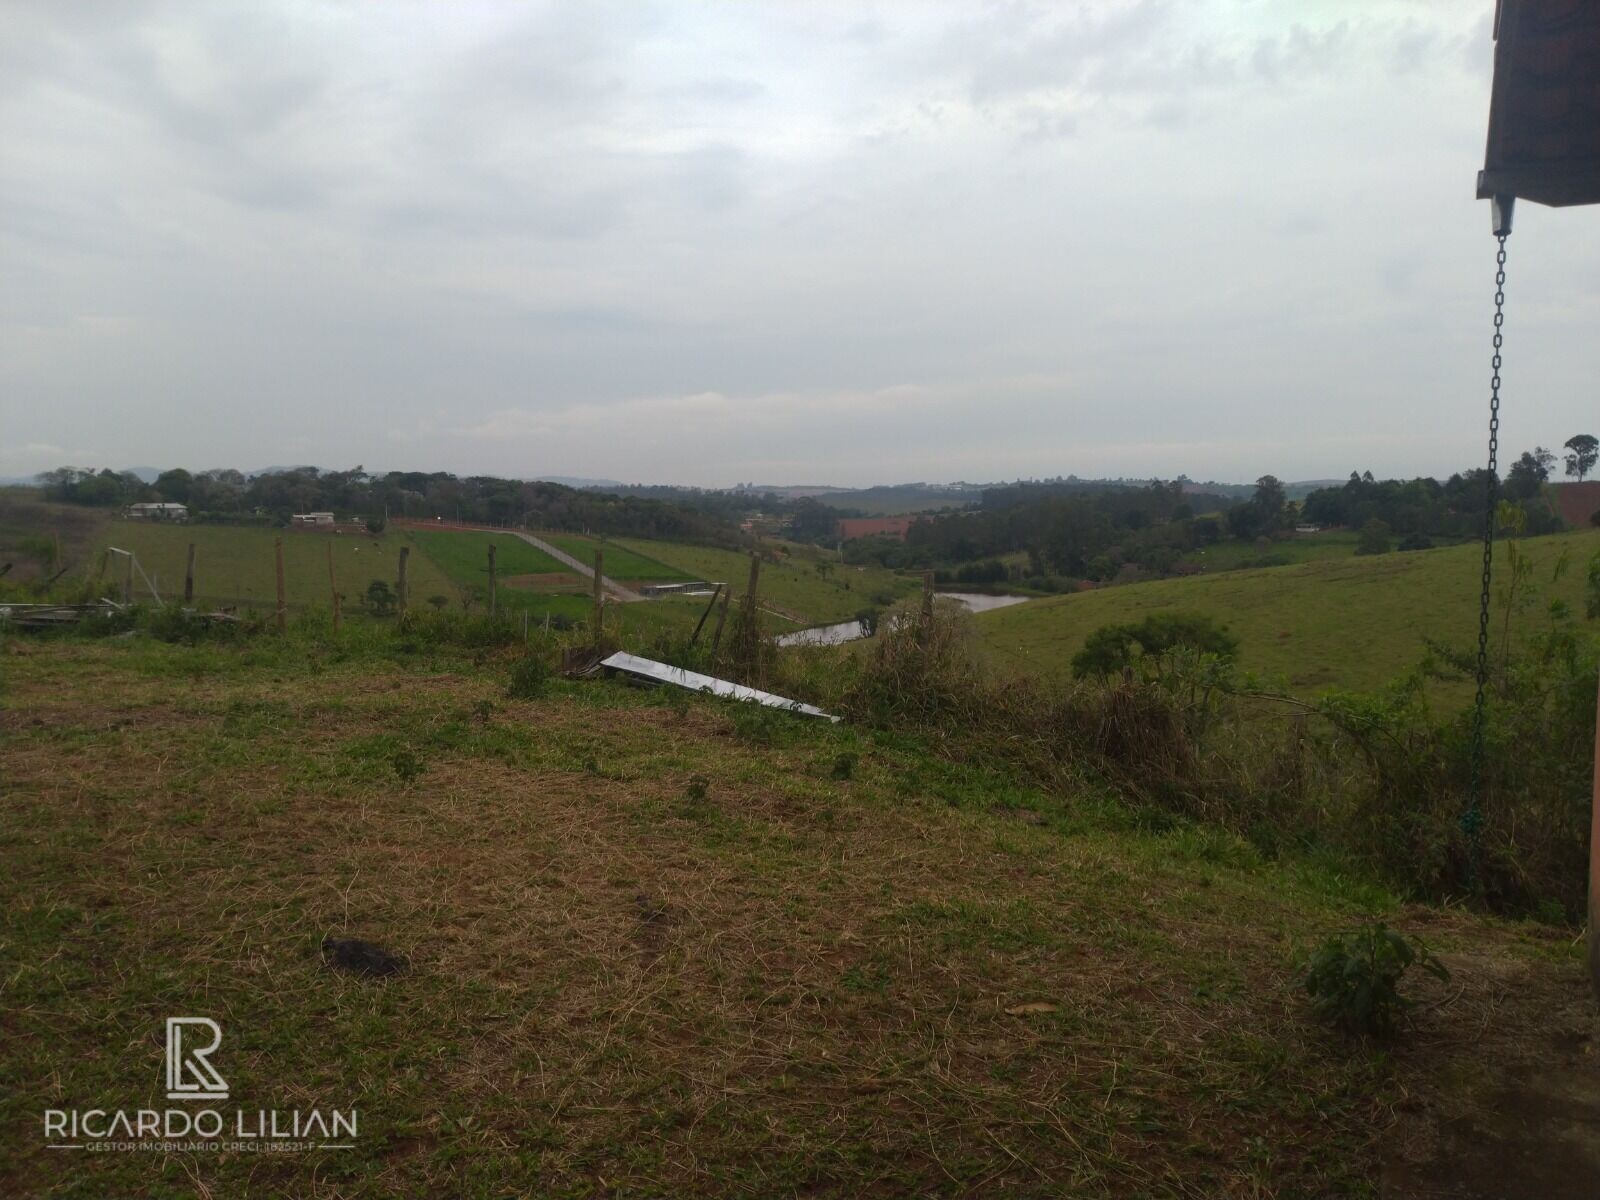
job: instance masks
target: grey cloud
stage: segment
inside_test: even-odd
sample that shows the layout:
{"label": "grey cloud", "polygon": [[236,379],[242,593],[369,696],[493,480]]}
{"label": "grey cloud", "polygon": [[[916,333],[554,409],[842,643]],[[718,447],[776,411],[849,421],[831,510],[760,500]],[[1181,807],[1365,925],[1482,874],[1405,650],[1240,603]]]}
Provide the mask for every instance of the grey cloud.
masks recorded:
{"label": "grey cloud", "polygon": [[[1405,0],[1283,5],[1221,1],[858,6],[571,4],[300,7],[291,0],[234,8],[172,3],[18,6],[0,46],[0,453],[8,474],[45,467],[87,427],[119,462],[335,461],[522,474],[538,471],[707,483],[772,474],[837,482],[1064,472],[1228,477],[1454,469],[1473,460],[1459,399],[1480,392],[1490,243],[1470,183],[1481,150],[1488,60],[1481,14]],[[1506,443],[1560,443],[1586,418],[1600,347],[1580,326],[1599,299],[1600,234],[1580,221],[1535,211],[1518,221],[1516,347],[1533,386],[1506,410]]]}

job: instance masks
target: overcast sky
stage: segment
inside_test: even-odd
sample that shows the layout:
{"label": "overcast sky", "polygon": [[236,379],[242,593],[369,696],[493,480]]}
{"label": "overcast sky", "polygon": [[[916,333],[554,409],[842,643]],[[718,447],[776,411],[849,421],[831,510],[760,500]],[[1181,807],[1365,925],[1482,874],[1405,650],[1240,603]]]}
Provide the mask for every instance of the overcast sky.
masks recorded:
{"label": "overcast sky", "polygon": [[[1254,479],[1447,472],[1482,460],[1494,247],[1485,204],[1472,198],[1487,116],[1493,0],[1170,0],[974,4],[674,3],[558,4],[26,3],[0,10],[0,475],[63,465],[254,468],[293,463],[528,476],[559,474],[698,484],[978,480],[1062,474]],[[1600,210],[1521,208],[1511,248],[1504,436],[1512,452],[1600,427]]]}

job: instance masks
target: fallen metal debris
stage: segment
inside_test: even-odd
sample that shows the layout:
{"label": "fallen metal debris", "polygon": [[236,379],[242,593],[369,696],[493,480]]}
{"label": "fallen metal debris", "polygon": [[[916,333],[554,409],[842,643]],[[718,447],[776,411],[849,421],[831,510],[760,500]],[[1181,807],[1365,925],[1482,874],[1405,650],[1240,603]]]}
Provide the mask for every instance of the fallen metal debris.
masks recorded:
{"label": "fallen metal debris", "polygon": [[93,604],[67,604],[10,602],[0,603],[0,625],[10,624],[16,627],[46,628],[76,623],[87,616],[109,616],[121,611],[123,607],[105,599]]}
{"label": "fallen metal debris", "polygon": [[601,661],[600,667],[652,682],[669,684],[690,690],[704,692],[823,719],[836,723],[841,719],[815,707],[763,691],[622,652],[618,652]]}

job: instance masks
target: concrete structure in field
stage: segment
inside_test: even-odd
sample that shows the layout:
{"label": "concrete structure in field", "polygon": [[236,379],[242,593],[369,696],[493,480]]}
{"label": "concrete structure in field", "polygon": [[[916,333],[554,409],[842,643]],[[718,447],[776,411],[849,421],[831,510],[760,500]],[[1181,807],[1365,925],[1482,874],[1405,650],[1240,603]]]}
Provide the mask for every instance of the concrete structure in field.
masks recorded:
{"label": "concrete structure in field", "polygon": [[1600,480],[1577,483],[1565,483],[1553,484],[1550,488],[1557,511],[1566,522],[1576,528],[1589,528],[1595,515],[1600,512]]}
{"label": "concrete structure in field", "polygon": [[315,526],[332,527],[335,523],[335,514],[331,512],[310,512],[291,515],[291,523],[296,526]]}
{"label": "concrete structure in field", "polygon": [[142,502],[129,505],[125,510],[124,515],[131,519],[171,521],[185,522],[188,517],[187,505],[173,502]]}
{"label": "concrete structure in field", "polygon": [[883,536],[905,541],[909,528],[923,518],[915,516],[860,518],[841,518],[838,523],[838,536],[841,541],[846,541],[875,536]]}

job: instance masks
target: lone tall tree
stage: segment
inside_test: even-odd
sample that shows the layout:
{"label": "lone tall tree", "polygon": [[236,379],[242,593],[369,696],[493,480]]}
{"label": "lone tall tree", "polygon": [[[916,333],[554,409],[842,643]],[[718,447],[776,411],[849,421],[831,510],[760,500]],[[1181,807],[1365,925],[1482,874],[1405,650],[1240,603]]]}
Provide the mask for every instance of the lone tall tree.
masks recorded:
{"label": "lone tall tree", "polygon": [[1565,460],[1566,473],[1581,482],[1594,467],[1600,455],[1600,440],[1590,434],[1579,434],[1570,439],[1564,444],[1569,453]]}

